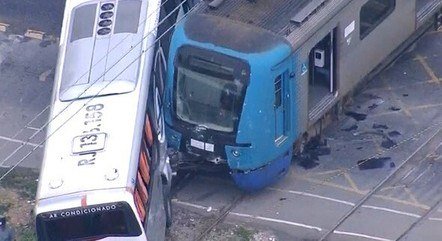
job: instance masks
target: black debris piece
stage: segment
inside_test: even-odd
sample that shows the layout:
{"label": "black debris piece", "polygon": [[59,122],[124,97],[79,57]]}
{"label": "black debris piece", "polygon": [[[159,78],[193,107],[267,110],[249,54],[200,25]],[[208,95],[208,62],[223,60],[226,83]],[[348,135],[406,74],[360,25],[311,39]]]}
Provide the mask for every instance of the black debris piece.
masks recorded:
{"label": "black debris piece", "polygon": [[408,97],[409,95],[410,94],[405,94],[407,93],[403,94],[403,97]]}
{"label": "black debris piece", "polygon": [[390,162],[390,168],[395,168],[396,166],[394,162]]}
{"label": "black debris piece", "polygon": [[307,170],[310,169],[312,169],[319,165],[319,162],[316,160],[310,157],[302,157],[299,163],[297,164]]}
{"label": "black debris piece", "polygon": [[389,109],[393,111],[397,111],[401,110],[401,108],[394,106],[390,107]]}
{"label": "black debris piece", "polygon": [[364,147],[358,147],[355,149],[360,150],[364,149],[362,148]]}
{"label": "black debris piece", "polygon": [[359,127],[355,124],[351,126],[350,127],[341,129],[343,131],[349,132],[355,130],[359,129],[357,128]]}
{"label": "black debris piece", "polygon": [[283,197],[279,199],[279,201],[283,201],[287,199],[288,198]]}
{"label": "black debris piece", "polygon": [[330,147],[327,146],[327,144],[326,140],[322,141],[319,135],[318,136],[312,137],[305,145],[303,151],[297,159],[298,159],[298,165],[302,166],[305,169],[311,169],[319,165],[319,156],[328,155],[331,153]]}
{"label": "black debris piece", "polygon": [[401,133],[395,130],[396,131],[392,131],[388,132],[388,136],[391,137],[396,137],[401,135]]}
{"label": "black debris piece", "polygon": [[378,124],[374,123],[372,127],[374,129],[388,129],[388,126],[384,124]]}
{"label": "black debris piece", "polygon": [[51,45],[51,41],[45,40],[43,42],[42,40],[39,44],[40,47],[44,48],[50,45]]}
{"label": "black debris piece", "polygon": [[397,143],[391,139],[387,137],[385,137],[381,144],[382,147],[388,149],[392,148],[393,146],[397,145]]}
{"label": "black debris piece", "polygon": [[373,169],[382,168],[384,167],[386,162],[391,160],[391,158],[389,157],[376,157],[378,158],[373,158],[361,160],[357,162],[358,166],[360,170],[364,170]]}
{"label": "black debris piece", "polygon": [[372,110],[378,107],[378,104],[374,103],[371,105],[367,107],[369,108],[367,109]]}
{"label": "black debris piece", "polygon": [[350,117],[351,117],[357,121],[361,121],[366,119],[367,115],[368,114],[364,114],[350,111],[348,112],[347,112],[344,114]]}
{"label": "black debris piece", "polygon": [[370,93],[364,93],[363,96],[369,99],[380,99],[382,98],[374,94]]}

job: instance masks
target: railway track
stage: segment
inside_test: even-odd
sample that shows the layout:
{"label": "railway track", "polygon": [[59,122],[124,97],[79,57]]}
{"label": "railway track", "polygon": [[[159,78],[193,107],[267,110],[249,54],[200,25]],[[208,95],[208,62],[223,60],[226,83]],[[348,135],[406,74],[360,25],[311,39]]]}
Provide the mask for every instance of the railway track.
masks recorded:
{"label": "railway track", "polygon": [[212,223],[211,223],[193,240],[197,241],[201,241],[205,239],[204,238],[208,236],[213,229],[224,220],[231,211],[242,201],[246,194],[242,193],[236,197],[233,201],[225,206],[224,207],[219,214]]}
{"label": "railway track", "polygon": [[[343,223],[351,217],[356,211],[360,210],[363,205],[367,203],[367,201],[382,189],[390,181],[402,174],[403,174],[403,167],[411,162],[421,159],[416,158],[418,154],[422,152],[426,148],[437,143],[439,144],[433,149],[435,150],[442,145],[442,135],[439,135],[442,133],[442,129],[440,128],[435,132],[421,145],[408,157],[391,173],[380,182],[368,193],[350,210],[343,216],[339,219],[337,223],[322,236],[319,240],[322,241],[328,240]],[[399,240],[405,237],[407,233],[413,229],[417,224],[428,217],[438,206],[442,202],[440,200],[428,210],[415,222],[400,236]],[[432,152],[428,154],[423,158],[428,158],[428,157]]]}

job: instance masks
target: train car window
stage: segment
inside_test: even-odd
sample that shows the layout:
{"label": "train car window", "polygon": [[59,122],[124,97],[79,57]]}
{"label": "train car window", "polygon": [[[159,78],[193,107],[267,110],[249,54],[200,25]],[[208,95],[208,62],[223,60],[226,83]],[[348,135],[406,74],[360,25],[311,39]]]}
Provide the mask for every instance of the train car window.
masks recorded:
{"label": "train car window", "polygon": [[72,30],[70,38],[70,42],[72,42],[84,38],[88,38],[93,36],[93,34],[95,23],[95,19],[97,8],[97,4],[87,4],[89,5],[84,5],[77,8],[74,11],[72,27]]}
{"label": "train car window", "polygon": [[274,82],[275,95],[274,106],[275,109],[281,106],[282,102],[282,82],[281,84],[282,76],[280,75],[278,76],[277,76]]}
{"label": "train car window", "polygon": [[128,1],[121,1],[119,2],[117,11],[116,18],[114,33],[137,33],[138,29],[139,22],[141,9],[141,1],[137,0],[132,0]]}
{"label": "train car window", "polygon": [[382,22],[386,18],[393,12],[395,8],[396,2],[395,0],[370,0],[362,6],[360,13],[360,39],[362,40]]}

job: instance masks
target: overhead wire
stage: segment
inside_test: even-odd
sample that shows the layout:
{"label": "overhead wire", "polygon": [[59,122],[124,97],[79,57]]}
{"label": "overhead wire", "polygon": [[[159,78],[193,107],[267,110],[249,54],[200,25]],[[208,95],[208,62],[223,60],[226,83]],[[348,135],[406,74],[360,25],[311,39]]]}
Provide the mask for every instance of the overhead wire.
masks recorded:
{"label": "overhead wire", "polygon": [[[40,112],[35,116],[26,124],[11,137],[13,139],[19,135],[26,129],[40,116],[52,106],[49,104]],[[73,84],[74,85],[76,84],[86,75],[100,63],[105,60],[107,55],[104,55],[95,63],[91,66],[90,70],[88,70],[79,77]],[[168,2],[174,0],[167,0],[163,3],[146,17],[143,21],[141,21],[137,27],[138,29],[142,25],[155,13],[161,10]],[[22,142],[18,148],[22,148],[30,142],[39,132],[39,130],[26,139],[26,141]],[[123,38],[114,46],[107,52],[108,54],[112,52],[126,40],[130,35],[128,34]],[[7,160],[12,153],[10,153],[0,164],[1,167]],[[0,146],[0,151],[7,145],[7,141]],[[163,18],[167,19],[172,15],[168,15]],[[69,90],[67,89],[62,92],[62,94]],[[52,120],[59,116],[57,114]],[[96,34],[93,39],[96,40]],[[159,22],[158,26],[162,24]],[[41,127],[38,129],[42,129]]]}
{"label": "overhead wire", "polygon": [[[76,115],[89,103],[97,97],[106,88],[114,81],[125,71],[134,63],[146,52],[156,45],[157,42],[166,34],[170,31],[180,22],[196,8],[200,3],[191,8],[188,12],[184,13],[182,17],[178,20],[155,40],[152,44],[142,51],[140,55],[131,62],[110,81],[93,96],[89,98],[86,103],[85,103],[73,114],[51,133],[47,135],[47,137],[36,146],[17,162],[3,174],[0,178],[0,182],[19,165],[35,151],[38,147],[42,145]],[[171,13],[181,8],[180,7],[189,0],[183,0]],[[150,35],[146,34],[138,44],[143,42],[145,38],[146,38]],[[102,77],[100,76],[92,85],[87,88],[89,88],[98,81]],[[81,96],[87,89],[79,95],[79,99]],[[156,29],[161,23],[154,27]],[[75,100],[68,104],[70,106]],[[66,108],[61,111],[62,112],[66,110]],[[52,121],[55,117],[50,121],[46,125]],[[107,73],[108,69],[103,75]],[[115,66],[114,64],[110,69]],[[58,115],[62,113],[58,113]]]}

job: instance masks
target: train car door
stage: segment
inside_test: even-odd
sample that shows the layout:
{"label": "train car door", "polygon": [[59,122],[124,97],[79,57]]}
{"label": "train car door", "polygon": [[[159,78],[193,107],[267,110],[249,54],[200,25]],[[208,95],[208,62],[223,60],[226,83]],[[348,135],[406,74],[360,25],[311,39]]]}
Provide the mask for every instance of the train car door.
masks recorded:
{"label": "train car door", "polygon": [[278,144],[282,143],[285,139],[289,130],[290,107],[289,104],[289,71],[285,71],[275,77],[274,82],[274,102],[273,107],[274,105],[275,127],[275,142]]}
{"label": "train car door", "polygon": [[309,106],[309,111],[324,101],[325,100],[332,99],[326,97],[333,96],[336,90],[335,67],[336,69],[335,62],[335,42],[335,29],[329,33],[312,48],[309,55],[309,67],[310,71],[309,80],[309,100],[308,98]]}

